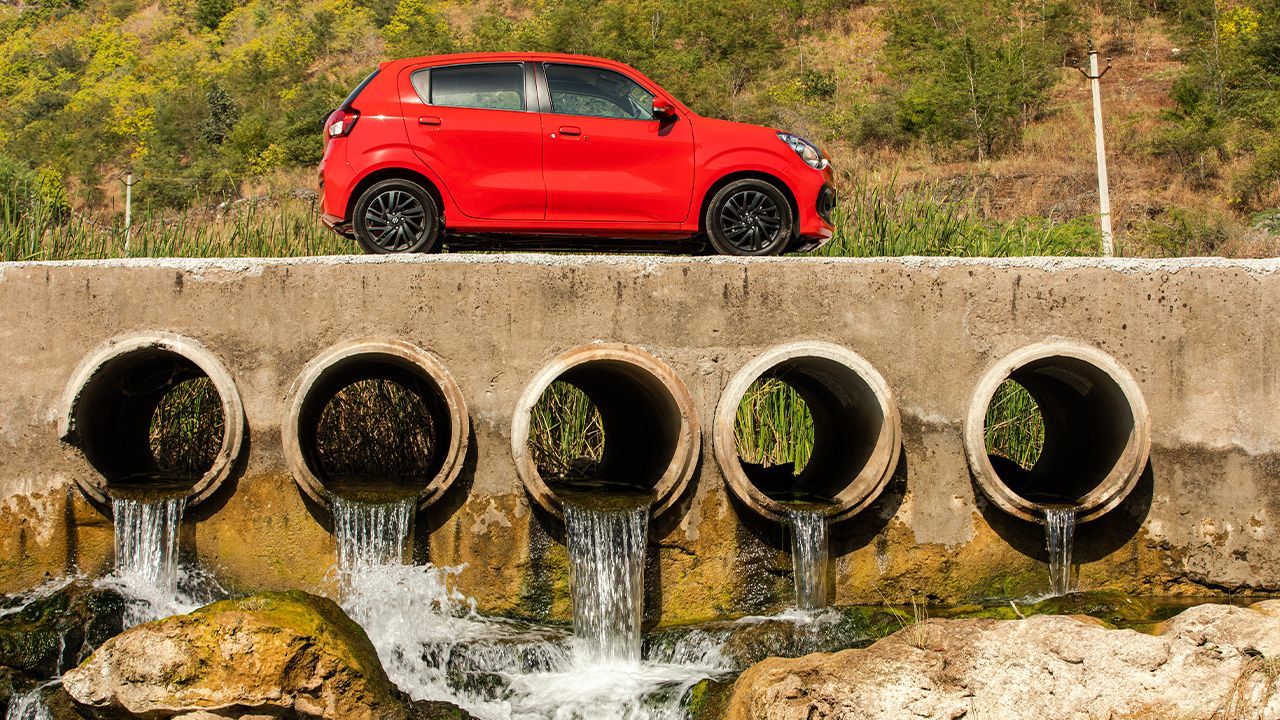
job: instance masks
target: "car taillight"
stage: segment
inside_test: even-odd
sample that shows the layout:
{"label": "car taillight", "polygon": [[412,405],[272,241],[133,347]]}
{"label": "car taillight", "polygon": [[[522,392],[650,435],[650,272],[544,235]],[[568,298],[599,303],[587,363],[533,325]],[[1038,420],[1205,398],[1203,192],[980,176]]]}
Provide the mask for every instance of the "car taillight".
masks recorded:
{"label": "car taillight", "polygon": [[359,118],[359,113],[353,109],[340,109],[333,112],[326,121],[325,126],[325,134],[327,138],[345,137],[349,135]]}

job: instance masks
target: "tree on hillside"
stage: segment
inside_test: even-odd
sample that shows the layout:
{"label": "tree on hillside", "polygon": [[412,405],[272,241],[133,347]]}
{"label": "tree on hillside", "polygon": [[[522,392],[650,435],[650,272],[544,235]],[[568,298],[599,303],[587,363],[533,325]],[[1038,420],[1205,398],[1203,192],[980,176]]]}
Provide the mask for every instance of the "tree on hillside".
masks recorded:
{"label": "tree on hillside", "polygon": [[1019,142],[1023,127],[1039,115],[1068,50],[1077,43],[1081,24],[1072,8],[1064,2],[1028,2],[1024,0],[964,0],[942,3],[931,0],[903,0],[890,5],[886,20],[891,74],[900,82],[897,119],[903,131],[938,145],[959,144],[980,161]]}
{"label": "tree on hillside", "polygon": [[387,54],[391,57],[407,57],[448,53],[456,48],[451,29],[440,11],[439,3],[434,0],[400,0],[382,32],[386,43]]}
{"label": "tree on hillside", "polygon": [[1191,45],[1187,71],[1175,84],[1173,96],[1175,108],[1169,115],[1170,127],[1156,139],[1154,148],[1157,154],[1172,160],[1186,171],[1206,179],[1216,173],[1221,162],[1235,155],[1249,158],[1244,169],[1232,179],[1233,203],[1243,210],[1259,209],[1280,198],[1280,61],[1280,0],[1256,0],[1252,2],[1225,2],[1221,0],[1189,0],[1179,5],[1175,15]]}

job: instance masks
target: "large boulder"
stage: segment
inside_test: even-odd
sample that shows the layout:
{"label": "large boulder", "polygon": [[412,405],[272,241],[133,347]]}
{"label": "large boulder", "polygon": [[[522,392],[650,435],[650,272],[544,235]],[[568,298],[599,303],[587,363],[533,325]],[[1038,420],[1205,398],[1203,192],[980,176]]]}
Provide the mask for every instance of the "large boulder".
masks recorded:
{"label": "large boulder", "polygon": [[865,648],[789,659],[770,658],[751,667],[736,681],[727,716],[731,720],[775,720],[939,718],[1000,718],[1004,720],[1143,718],[1192,719],[1280,717],[1280,689],[1274,679],[1280,666],[1280,603],[1264,603],[1251,609],[1211,604],[1192,608],[1163,624],[1156,635],[1113,629],[1098,621],[1080,617],[1040,616],[1008,621],[984,619],[928,620],[904,629]]}
{"label": "large boulder", "polygon": [[217,602],[189,614],[140,625],[108,641],[81,666],[64,674],[64,687],[73,700],[96,715],[107,717],[181,718],[187,720],[222,718],[285,718],[339,720],[406,720],[424,716],[389,680],[366,633],[331,600],[295,591]]}

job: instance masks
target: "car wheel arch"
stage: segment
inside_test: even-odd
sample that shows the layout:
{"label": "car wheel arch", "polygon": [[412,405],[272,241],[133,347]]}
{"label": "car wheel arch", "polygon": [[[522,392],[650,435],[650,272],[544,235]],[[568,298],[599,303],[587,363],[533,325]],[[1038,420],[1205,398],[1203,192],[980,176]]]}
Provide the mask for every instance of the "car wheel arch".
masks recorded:
{"label": "car wheel arch", "polygon": [[442,225],[447,206],[440,188],[432,179],[420,172],[406,167],[394,166],[375,169],[364,176],[355,184],[348,198],[346,210],[346,218],[352,219],[355,206],[362,194],[370,187],[379,182],[390,179],[400,179],[420,185],[432,198],[436,202],[441,214],[440,220]]}
{"label": "car wheel arch", "polygon": [[728,173],[720,177],[708,186],[700,199],[698,219],[699,232],[703,233],[707,232],[706,223],[706,216],[710,203],[720,189],[731,183],[745,179],[756,179],[774,186],[786,199],[791,209],[793,217],[799,218],[799,207],[794,193],[784,180],[767,172],[752,170],[747,170]]}

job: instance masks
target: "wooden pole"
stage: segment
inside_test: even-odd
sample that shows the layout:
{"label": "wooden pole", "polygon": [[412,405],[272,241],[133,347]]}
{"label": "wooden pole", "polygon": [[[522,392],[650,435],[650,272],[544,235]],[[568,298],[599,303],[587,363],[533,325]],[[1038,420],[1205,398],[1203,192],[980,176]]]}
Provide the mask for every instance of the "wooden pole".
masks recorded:
{"label": "wooden pole", "polygon": [[1109,61],[1106,68],[1099,71],[1098,53],[1091,40],[1088,53],[1089,61],[1088,71],[1081,70],[1091,83],[1099,200],[1102,249],[1103,256],[1110,257],[1114,255],[1114,236],[1112,227],[1107,166],[1101,104],[1100,79],[1112,68]]}

